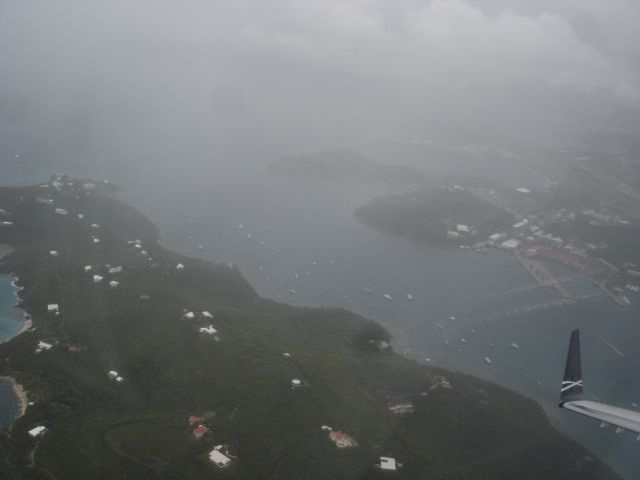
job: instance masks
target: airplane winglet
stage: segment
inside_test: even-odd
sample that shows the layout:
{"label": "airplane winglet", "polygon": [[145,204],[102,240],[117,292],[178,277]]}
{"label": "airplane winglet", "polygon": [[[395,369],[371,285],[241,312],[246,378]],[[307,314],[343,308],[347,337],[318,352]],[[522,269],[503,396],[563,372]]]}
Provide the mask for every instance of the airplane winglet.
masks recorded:
{"label": "airplane winglet", "polygon": [[560,394],[560,401],[559,406],[562,407],[566,402],[578,400],[582,399],[583,391],[583,383],[581,371],[580,340],[579,330],[575,329],[571,334],[568,353],[567,354],[564,377],[562,382]]}

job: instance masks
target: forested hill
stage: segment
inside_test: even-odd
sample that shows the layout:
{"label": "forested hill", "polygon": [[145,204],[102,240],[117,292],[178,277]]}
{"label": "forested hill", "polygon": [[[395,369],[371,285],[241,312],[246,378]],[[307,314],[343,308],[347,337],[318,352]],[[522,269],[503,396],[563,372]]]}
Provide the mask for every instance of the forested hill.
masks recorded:
{"label": "forested hill", "polygon": [[513,214],[493,205],[476,195],[459,187],[444,187],[427,188],[412,192],[379,197],[356,209],[353,214],[356,219],[382,232],[428,244],[438,245],[443,244],[470,245],[485,239],[491,234],[509,227],[516,221]]}
{"label": "forested hill", "polygon": [[[468,376],[419,365],[388,349],[389,334],[379,325],[344,310],[295,308],[260,298],[235,268],[180,256],[159,246],[157,229],[137,211],[113,199],[90,183],[57,177],[44,186],[0,189],[0,206],[3,210],[0,241],[15,250],[1,261],[0,271],[17,275],[23,308],[32,316],[34,328],[0,346],[0,374],[12,376],[26,389],[31,404],[21,418],[0,436],[0,478],[5,479],[319,479],[523,479],[603,480],[619,478],[573,441],[553,430],[539,405],[515,393]],[[358,446],[337,448],[324,426],[341,431]],[[231,461],[223,470],[210,462],[209,453],[218,445]],[[393,474],[376,467],[381,456],[394,457],[402,466]],[[27,432],[40,424],[46,432],[33,439]]]}

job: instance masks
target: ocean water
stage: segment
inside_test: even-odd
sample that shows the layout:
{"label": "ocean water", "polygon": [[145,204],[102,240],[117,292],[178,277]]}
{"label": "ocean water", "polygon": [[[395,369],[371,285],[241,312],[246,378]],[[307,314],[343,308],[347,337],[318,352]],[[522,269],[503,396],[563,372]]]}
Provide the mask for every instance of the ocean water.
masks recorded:
{"label": "ocean water", "polygon": [[[11,285],[12,279],[6,276],[0,276],[0,342],[4,341],[14,336],[19,332],[23,325],[23,314],[22,310],[15,307],[17,299],[15,295],[16,289]],[[18,402],[9,385],[4,382],[0,382],[0,429],[4,428],[14,420],[18,407]],[[0,259],[12,250],[4,246],[0,245]]]}

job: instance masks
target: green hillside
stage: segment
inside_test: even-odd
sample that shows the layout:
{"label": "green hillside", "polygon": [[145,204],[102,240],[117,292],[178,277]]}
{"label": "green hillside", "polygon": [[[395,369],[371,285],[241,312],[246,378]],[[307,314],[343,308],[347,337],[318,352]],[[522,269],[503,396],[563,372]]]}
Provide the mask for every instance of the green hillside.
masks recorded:
{"label": "green hillside", "polygon": [[[62,178],[46,187],[0,188],[0,207],[8,212],[9,225],[0,226],[0,240],[15,250],[1,261],[0,272],[18,275],[23,306],[32,316],[34,329],[0,346],[0,374],[14,376],[34,403],[0,440],[0,479],[15,479],[331,479],[614,479],[619,478],[581,447],[552,428],[539,405],[515,393],[468,376],[421,366],[387,349],[388,333],[379,325],[342,309],[300,309],[260,298],[235,267],[204,262],[175,254],[158,245],[158,230],[138,212],[95,188]],[[360,446],[339,450],[331,441],[323,424],[348,433]],[[223,470],[209,462],[208,452],[222,444],[232,463]],[[376,468],[380,456],[394,457],[403,466],[394,473]],[[203,416],[198,422],[211,430],[196,440],[188,416]],[[413,413],[393,414],[388,407],[397,403],[412,404]],[[39,424],[48,430],[34,440],[26,432]],[[59,304],[59,314],[47,313],[47,304]],[[214,336],[198,331],[211,325],[218,331]],[[39,340],[54,346],[36,353]],[[110,370],[117,371],[123,382],[107,377]],[[453,388],[445,388],[439,375],[445,375]],[[293,378],[302,380],[299,388],[290,386]]]}

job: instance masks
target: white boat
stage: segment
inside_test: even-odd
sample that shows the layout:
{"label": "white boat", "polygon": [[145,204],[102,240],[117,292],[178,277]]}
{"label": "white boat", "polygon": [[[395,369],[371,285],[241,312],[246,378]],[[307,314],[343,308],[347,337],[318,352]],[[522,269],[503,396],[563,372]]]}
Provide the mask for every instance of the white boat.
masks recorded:
{"label": "white boat", "polygon": [[492,360],[488,357],[484,357],[485,364],[486,362],[488,365],[492,365]]}
{"label": "white boat", "polygon": [[520,348],[518,344],[516,343],[510,343],[510,345],[513,349],[517,349],[516,350]]}
{"label": "white boat", "polygon": [[413,298],[412,294],[407,294],[407,298],[409,301],[413,300]]}
{"label": "white boat", "polygon": [[461,338],[461,342],[463,343],[467,343],[467,340],[465,338]]}
{"label": "white boat", "polygon": [[392,301],[392,299],[391,295],[387,294],[384,294],[383,297],[384,298],[388,301]]}

